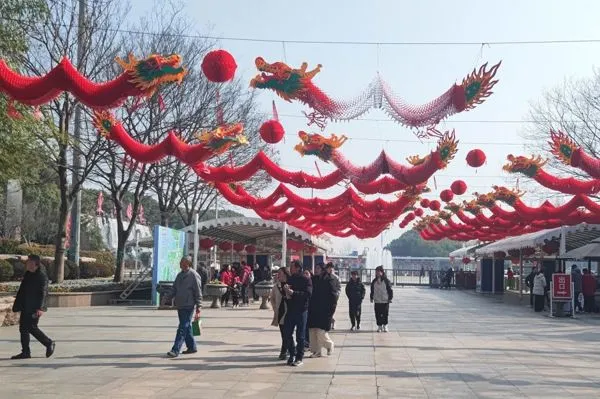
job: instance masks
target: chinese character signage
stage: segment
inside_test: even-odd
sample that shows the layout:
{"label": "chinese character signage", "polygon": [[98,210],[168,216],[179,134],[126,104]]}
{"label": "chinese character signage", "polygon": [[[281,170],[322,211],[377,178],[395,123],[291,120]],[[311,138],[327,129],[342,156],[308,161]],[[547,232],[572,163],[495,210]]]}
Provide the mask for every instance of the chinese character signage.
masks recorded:
{"label": "chinese character signage", "polygon": [[568,300],[572,299],[573,294],[571,290],[572,289],[571,282],[571,274],[553,274],[552,277],[553,287],[552,298],[560,300]]}

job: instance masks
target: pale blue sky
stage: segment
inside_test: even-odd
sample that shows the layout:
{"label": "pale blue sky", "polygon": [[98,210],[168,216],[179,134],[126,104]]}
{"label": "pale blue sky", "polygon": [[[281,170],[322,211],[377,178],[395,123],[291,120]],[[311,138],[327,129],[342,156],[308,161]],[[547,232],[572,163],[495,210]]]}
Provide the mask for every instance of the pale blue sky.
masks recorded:
{"label": "pale blue sky", "polygon": [[[285,43],[285,59],[291,66],[307,61],[311,67],[320,62],[324,69],[313,81],[333,97],[348,98],[360,92],[379,71],[396,93],[411,103],[423,103],[437,96],[481,63],[503,61],[494,94],[475,110],[450,117],[441,127],[455,130],[460,142],[457,156],[447,169],[436,175],[437,188],[429,197],[434,198],[457,178],[465,179],[471,191],[487,192],[491,185],[505,183],[506,176],[501,169],[507,153],[526,154],[519,134],[524,128],[524,123],[480,123],[471,121],[494,120],[519,121],[526,117],[530,101],[538,99],[544,90],[562,82],[565,77],[582,77],[591,75],[600,58],[600,43],[572,44],[490,45],[438,46],[295,44]],[[197,25],[197,33],[206,33],[209,26],[214,36],[282,40],[385,42],[474,42],[585,39],[600,39],[600,1],[509,1],[497,2],[475,1],[306,1],[296,2],[268,1],[186,1],[186,13]],[[329,125],[326,133],[346,134],[350,139],[340,150],[356,164],[370,163],[384,147],[398,161],[412,154],[427,154],[434,144],[419,143],[410,131],[392,122],[365,120]],[[315,173],[314,158],[302,158],[293,151],[297,131],[306,127],[301,111],[305,109],[300,103],[287,104],[277,99],[280,118],[289,136],[277,146],[281,154],[282,164],[290,169],[305,169]],[[253,61],[256,56],[262,56],[269,62],[285,60],[282,42],[264,43],[221,40],[221,46],[236,57],[239,75],[248,80],[256,74]],[[482,148],[488,156],[487,164],[476,171],[465,164],[464,157],[471,148]],[[148,1],[132,0],[132,17],[146,12],[151,5]],[[275,96],[272,92],[262,92],[259,99],[267,113]],[[349,239],[356,248],[378,245],[379,238],[366,242]],[[375,110],[366,115],[368,119],[388,119],[382,111]],[[397,225],[386,236],[385,241],[397,237],[401,232]],[[333,196],[337,191],[314,192],[323,197]],[[362,137],[381,138],[380,142],[358,140]],[[321,172],[332,170],[320,161]],[[297,190],[308,197],[311,190]],[[390,139],[403,140],[408,142],[385,142]],[[337,241],[342,248],[347,241]],[[499,144],[468,144],[488,142]]]}

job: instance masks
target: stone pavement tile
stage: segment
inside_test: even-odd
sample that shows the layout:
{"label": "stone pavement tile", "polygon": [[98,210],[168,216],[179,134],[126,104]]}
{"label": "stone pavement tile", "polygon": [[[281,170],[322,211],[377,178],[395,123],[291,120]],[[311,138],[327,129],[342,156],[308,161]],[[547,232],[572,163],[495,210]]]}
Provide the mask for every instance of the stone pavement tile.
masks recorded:
{"label": "stone pavement tile", "polygon": [[280,392],[285,392],[308,393],[316,393],[323,394],[327,393],[328,389],[330,388],[331,384],[327,383],[328,384],[318,383],[305,383],[301,384],[293,383],[287,383],[280,388]]}
{"label": "stone pavement tile", "polygon": [[342,385],[331,385],[327,393],[327,398],[334,397],[342,397],[345,395],[348,397],[354,397],[373,398],[377,396],[377,386],[373,385],[354,385],[348,390],[348,386]]}
{"label": "stone pavement tile", "polygon": [[325,399],[329,397],[325,394],[313,393],[300,393],[284,392],[280,392],[275,395],[274,399]]}
{"label": "stone pavement tile", "polygon": [[211,399],[221,399],[229,397],[228,394],[228,390],[218,390],[210,389],[201,391],[197,389],[187,388],[183,388],[170,393],[169,392],[168,396],[162,396],[175,399],[177,398],[186,399],[194,398]]}

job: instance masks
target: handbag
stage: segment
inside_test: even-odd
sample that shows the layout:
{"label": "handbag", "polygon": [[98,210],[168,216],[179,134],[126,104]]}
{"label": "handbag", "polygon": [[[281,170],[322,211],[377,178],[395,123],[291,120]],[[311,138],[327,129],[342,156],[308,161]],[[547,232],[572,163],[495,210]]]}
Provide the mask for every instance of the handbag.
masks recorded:
{"label": "handbag", "polygon": [[201,336],[201,321],[200,319],[198,320],[194,320],[192,323],[192,328],[193,336]]}

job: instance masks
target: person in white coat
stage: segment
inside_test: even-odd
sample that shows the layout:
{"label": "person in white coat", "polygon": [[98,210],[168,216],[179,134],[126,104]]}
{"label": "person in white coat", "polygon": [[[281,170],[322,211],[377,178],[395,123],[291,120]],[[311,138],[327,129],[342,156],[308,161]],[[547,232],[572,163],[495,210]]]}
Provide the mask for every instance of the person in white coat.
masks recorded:
{"label": "person in white coat", "polygon": [[533,288],[534,302],[534,309],[536,312],[540,312],[544,310],[545,294],[546,280],[544,275],[541,269],[534,278]]}

